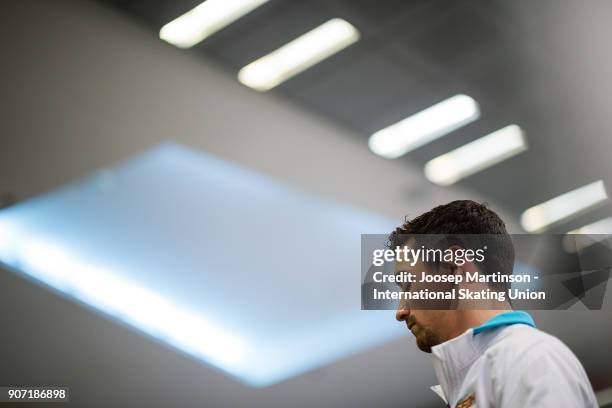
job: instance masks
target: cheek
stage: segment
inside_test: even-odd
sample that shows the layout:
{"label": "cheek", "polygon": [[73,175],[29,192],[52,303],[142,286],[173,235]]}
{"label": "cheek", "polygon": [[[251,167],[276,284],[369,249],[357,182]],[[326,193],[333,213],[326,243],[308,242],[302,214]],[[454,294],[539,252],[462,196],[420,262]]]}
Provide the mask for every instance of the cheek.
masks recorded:
{"label": "cheek", "polygon": [[411,312],[415,319],[417,323],[418,323],[422,325],[427,325],[428,321],[427,310],[420,310],[416,309],[411,311]]}
{"label": "cheek", "polygon": [[424,327],[435,330],[440,323],[440,320],[444,317],[439,315],[441,311],[435,310],[428,310],[424,309],[422,310],[414,310],[413,313],[417,323]]}

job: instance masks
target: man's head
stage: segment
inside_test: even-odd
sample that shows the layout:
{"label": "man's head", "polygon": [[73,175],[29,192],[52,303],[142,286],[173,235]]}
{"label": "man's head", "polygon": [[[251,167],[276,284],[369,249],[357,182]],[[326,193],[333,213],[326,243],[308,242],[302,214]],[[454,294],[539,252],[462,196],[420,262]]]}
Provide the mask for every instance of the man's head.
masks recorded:
{"label": "man's head", "polygon": [[[415,247],[420,246],[419,236],[424,234],[445,236],[446,235],[459,235],[470,240],[485,236],[495,236],[495,250],[489,252],[481,263],[471,263],[466,266],[476,269],[482,274],[492,274],[498,272],[511,273],[514,260],[514,250],[504,223],[498,215],[484,205],[470,200],[458,200],[437,207],[411,220],[407,220],[404,224],[396,229],[389,237],[389,246],[393,249],[406,246]],[[464,311],[448,308],[443,310],[411,307],[410,301],[402,301],[399,306],[396,316],[397,320],[405,322],[416,337],[418,347],[425,352],[431,352],[431,347],[448,340],[463,332],[470,323],[466,317],[475,317],[475,312],[468,316]],[[396,272],[414,272],[424,271],[434,274],[452,274],[466,268],[446,263],[434,265],[420,261],[413,265],[405,262],[396,262]],[[447,242],[447,248],[466,248],[470,243],[459,243]],[[415,283],[409,290],[417,290],[419,283]],[[438,285],[436,290],[444,290]]]}

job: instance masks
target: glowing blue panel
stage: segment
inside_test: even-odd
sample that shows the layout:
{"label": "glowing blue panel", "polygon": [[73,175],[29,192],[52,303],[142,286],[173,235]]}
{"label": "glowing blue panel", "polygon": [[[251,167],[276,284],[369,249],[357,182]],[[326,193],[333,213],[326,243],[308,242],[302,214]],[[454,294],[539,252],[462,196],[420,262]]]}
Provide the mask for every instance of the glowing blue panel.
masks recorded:
{"label": "glowing blue panel", "polygon": [[392,231],[393,222],[371,213],[315,197],[244,168],[169,142],[71,185],[0,212],[0,262],[11,268],[219,369],[253,386],[266,386],[402,335],[406,329],[394,322],[392,313],[360,310],[360,234]]}

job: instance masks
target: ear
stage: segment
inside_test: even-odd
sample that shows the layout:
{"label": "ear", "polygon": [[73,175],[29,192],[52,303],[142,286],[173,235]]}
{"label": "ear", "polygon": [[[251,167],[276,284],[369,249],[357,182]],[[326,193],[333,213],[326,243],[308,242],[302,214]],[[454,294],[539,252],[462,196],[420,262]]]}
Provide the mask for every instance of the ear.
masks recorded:
{"label": "ear", "polygon": [[453,255],[452,261],[448,263],[452,269],[455,275],[460,275],[465,276],[465,272],[470,269],[465,267],[469,264],[467,263],[464,257],[465,249],[458,245],[453,245],[448,248],[452,251]]}
{"label": "ear", "polygon": [[473,273],[479,271],[479,269],[473,259],[475,257],[466,256],[466,252],[464,248],[458,245],[453,245],[448,248],[453,252],[453,262],[450,263],[454,269],[455,275],[461,275],[465,277],[467,272]]}

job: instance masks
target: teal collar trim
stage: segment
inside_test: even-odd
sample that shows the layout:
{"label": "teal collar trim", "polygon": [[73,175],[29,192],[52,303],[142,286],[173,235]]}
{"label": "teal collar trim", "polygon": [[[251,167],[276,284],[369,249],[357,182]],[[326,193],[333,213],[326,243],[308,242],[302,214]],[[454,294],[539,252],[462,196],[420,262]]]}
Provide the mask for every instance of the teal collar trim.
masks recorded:
{"label": "teal collar trim", "polygon": [[535,323],[532,317],[527,313],[523,311],[510,311],[495,316],[480,326],[473,329],[473,334],[475,335],[483,331],[495,328],[501,326],[517,324],[526,324],[530,326],[536,328]]}

